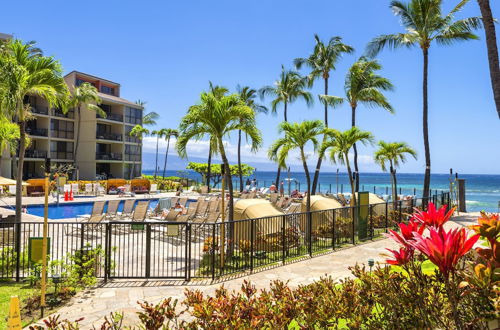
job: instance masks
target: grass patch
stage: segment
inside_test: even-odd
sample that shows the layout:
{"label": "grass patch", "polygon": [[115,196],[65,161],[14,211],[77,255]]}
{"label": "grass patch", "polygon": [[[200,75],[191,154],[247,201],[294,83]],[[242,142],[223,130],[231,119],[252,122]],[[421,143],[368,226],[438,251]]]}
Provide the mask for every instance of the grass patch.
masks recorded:
{"label": "grass patch", "polygon": [[[9,311],[10,304],[10,300],[11,296],[19,296],[22,305],[26,298],[31,296],[39,290],[34,288],[28,283],[21,283],[9,281],[0,281],[0,329],[7,329],[7,319]],[[26,317],[22,317],[22,321],[23,327],[33,322],[33,318]]]}

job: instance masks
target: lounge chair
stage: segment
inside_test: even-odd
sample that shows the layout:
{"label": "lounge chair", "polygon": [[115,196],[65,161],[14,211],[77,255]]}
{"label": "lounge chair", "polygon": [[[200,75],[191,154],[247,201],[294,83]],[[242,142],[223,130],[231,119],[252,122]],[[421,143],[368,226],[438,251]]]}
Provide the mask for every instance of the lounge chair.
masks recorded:
{"label": "lounge chair", "polygon": [[97,227],[96,225],[100,223],[105,217],[105,215],[101,214],[93,214],[87,219],[80,222],[86,223],[86,225],[81,226],[77,224],[78,225],[69,224],[63,228],[65,229],[66,235],[72,235],[76,233],[81,234],[80,232],[80,228],[83,228],[84,233],[89,231],[89,229],[93,231],[93,229]]}
{"label": "lounge chair", "polygon": [[93,185],[92,183],[89,183],[85,184],[85,194],[88,195],[92,195],[93,193]]}
{"label": "lounge chair", "polygon": [[130,199],[125,201],[122,212],[121,212],[120,216],[122,219],[127,216],[129,216],[132,214],[135,203],[135,201],[134,199]]}
{"label": "lounge chair", "polygon": [[84,215],[77,217],[77,222],[79,217],[82,221],[88,221],[92,216],[101,215],[103,214],[104,208],[106,201],[95,201],[93,205],[92,210],[90,215]]}
{"label": "lounge chair", "polygon": [[270,196],[270,202],[274,204],[278,201],[278,197],[279,197],[278,193],[271,193]]}
{"label": "lounge chair", "polygon": [[78,195],[79,193],[79,185],[78,183],[74,183],[72,184],[71,185],[71,190],[73,193],[73,195]]}
{"label": "lounge chair", "polygon": [[170,210],[171,206],[172,208],[172,203],[170,198],[163,198],[159,199],[158,203],[154,210],[153,209],[152,215],[155,216],[161,215],[164,210]]}
{"label": "lounge chair", "polygon": [[217,211],[218,212],[210,212],[207,217],[205,222],[210,222],[208,223],[214,222],[218,221],[217,220],[220,216],[221,212]]}
{"label": "lounge chair", "polygon": [[178,202],[181,206],[186,207],[187,202],[188,198],[186,197],[181,197]]}
{"label": "lounge chair", "polygon": [[197,210],[195,215],[198,217],[204,217],[208,209],[209,204],[207,201],[203,200],[202,201],[198,203],[198,205]]}
{"label": "lounge chair", "polygon": [[114,219],[117,215],[118,207],[120,203],[120,201],[118,200],[112,200],[108,202],[107,210],[106,211],[105,218],[109,220]]}
{"label": "lounge chair", "polygon": [[188,219],[191,219],[195,217],[196,216],[196,212],[198,207],[198,201],[194,201],[196,202],[191,202],[188,207],[187,210]]}
{"label": "lounge chair", "polygon": [[200,190],[200,194],[204,195],[208,194],[208,186],[201,186]]}
{"label": "lounge chair", "polygon": [[299,210],[301,205],[299,204],[293,204],[284,212],[287,214],[299,213],[298,212]]}
{"label": "lounge chair", "polygon": [[149,209],[149,201],[139,201],[136,206],[133,213],[132,217],[132,221],[138,221],[142,222],[146,219],[147,213]]}
{"label": "lounge chair", "polygon": [[158,185],[156,184],[151,184],[150,189],[150,194],[158,194],[161,192],[158,189]]}
{"label": "lounge chair", "polygon": [[208,211],[211,212],[216,212],[218,210],[220,202],[218,199],[214,199],[209,202],[209,207]]}
{"label": "lounge chair", "polygon": [[171,205],[173,206],[179,201],[179,197],[172,197],[171,200]]}

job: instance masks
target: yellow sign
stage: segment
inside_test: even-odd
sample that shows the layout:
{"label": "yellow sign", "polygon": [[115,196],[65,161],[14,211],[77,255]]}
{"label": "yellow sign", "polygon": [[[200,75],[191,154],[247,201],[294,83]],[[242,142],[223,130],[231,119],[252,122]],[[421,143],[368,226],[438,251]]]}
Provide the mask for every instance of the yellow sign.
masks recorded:
{"label": "yellow sign", "polygon": [[10,300],[10,306],[7,325],[7,329],[10,330],[21,330],[22,328],[21,318],[20,311],[20,304],[18,296],[12,296]]}
{"label": "yellow sign", "polygon": [[[29,261],[33,263],[41,263],[42,261],[43,242],[43,238],[41,237],[30,237],[29,240],[28,244],[29,256]],[[50,238],[47,238],[47,254],[51,253],[50,252]]]}

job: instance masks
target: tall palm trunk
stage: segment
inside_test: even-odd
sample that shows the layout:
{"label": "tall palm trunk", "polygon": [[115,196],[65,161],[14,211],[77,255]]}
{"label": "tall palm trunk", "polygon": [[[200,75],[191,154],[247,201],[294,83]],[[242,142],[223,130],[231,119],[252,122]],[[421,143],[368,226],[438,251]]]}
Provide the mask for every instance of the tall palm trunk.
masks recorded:
{"label": "tall palm trunk", "polygon": [[155,167],[154,176],[155,181],[157,177],[158,160],[158,151],[159,137],[157,136],[156,153]]}
{"label": "tall palm trunk", "polygon": [[349,160],[347,152],[344,156],[345,156],[347,169],[349,177],[349,179],[351,187],[352,194],[351,199],[351,206],[356,206],[356,195],[354,179],[353,178]]}
{"label": "tall palm trunk", "polygon": [[244,191],[243,190],[243,180],[241,164],[241,130],[239,130],[238,133],[238,148],[237,152],[238,164],[239,184],[240,192]]}
{"label": "tall palm trunk", "polygon": [[303,149],[301,149],[301,156],[306,177],[307,187],[306,209],[309,213],[310,209],[310,204],[311,186],[311,182],[310,175],[307,164],[305,154]]}
{"label": "tall palm trunk", "polygon": [[[324,155],[324,153],[320,153],[318,157],[318,159],[316,167],[312,185],[311,194],[315,195],[318,183],[320,170],[321,168],[322,162]],[[324,119],[325,127],[328,128],[328,106],[326,102],[325,101],[324,110]],[[328,79],[326,76],[324,79],[324,95],[328,95]],[[326,139],[326,135],[324,135],[323,139],[323,143]]]}
{"label": "tall palm trunk", "polygon": [[425,154],[425,158],[426,164],[424,180],[423,193],[423,198],[424,208],[427,204],[427,199],[429,196],[430,183],[431,167],[430,150],[428,132],[428,48],[424,48],[423,51],[423,115],[423,131]]}
{"label": "tall palm trunk", "polygon": [[[228,233],[226,241],[229,243],[228,247],[227,256],[231,256],[233,254],[234,246],[234,230],[233,213],[234,215],[233,187],[229,163],[225,153],[225,151],[221,140],[220,145],[220,151],[222,160],[224,165],[225,179],[226,183],[228,187],[229,198],[228,207],[228,218],[227,220],[229,224]],[[223,196],[221,197],[224,199],[227,197]],[[221,212],[225,212],[225,210],[221,210]]]}
{"label": "tall palm trunk", "polygon": [[211,165],[212,151],[212,147],[210,143],[209,150],[208,160],[207,163],[208,163],[206,179],[206,184],[208,188],[208,190],[206,191],[210,192],[210,185],[211,169]]}
{"label": "tall palm trunk", "polygon": [[134,176],[135,166],[135,155],[134,157],[134,161],[133,159],[131,171],[129,177],[130,180],[132,180]]}
{"label": "tall palm trunk", "polygon": [[[357,148],[356,144],[353,144],[354,156],[354,167],[356,175],[355,186],[355,191],[358,192],[359,190],[359,177],[358,158]],[[356,127],[356,105],[351,105],[352,111],[352,127]]]}
{"label": "tall palm trunk", "polygon": [[[76,137],[74,150],[74,154],[75,164],[76,164],[78,164],[77,159],[79,146],[80,138],[81,118],[81,113],[80,106],[77,106],[77,132]],[[79,173],[78,168],[78,166],[76,165],[76,169],[73,173],[73,178],[78,179],[76,176],[77,176],[77,173]]]}
{"label": "tall palm trunk", "polygon": [[489,0],[478,0],[479,5],[482,17],[485,32],[488,58],[490,73],[490,77],[496,106],[499,118],[500,116],[500,68],[498,50],[496,39],[495,23],[492,14],[490,6]]}
{"label": "tall palm trunk", "polygon": [[393,208],[395,210],[397,210],[397,205],[398,201],[397,194],[397,189],[396,174],[391,161],[390,170],[392,182],[392,190]]}
{"label": "tall palm trunk", "polygon": [[165,179],[166,175],[166,168],[168,155],[169,149],[170,139],[170,135],[167,140],[167,147],[165,156],[163,172],[163,179]]}
{"label": "tall palm trunk", "polygon": [[[276,187],[278,188],[280,183],[280,181],[281,167],[279,163],[278,165],[277,174],[275,182]],[[284,121],[287,122],[287,103],[285,100],[284,105]]]}
{"label": "tall palm trunk", "polygon": [[[20,130],[19,151],[16,182],[16,194],[15,217],[15,222],[21,222],[22,210],[22,185],[23,171],[24,159],[26,147],[26,121],[19,121]],[[16,247],[17,247],[20,242],[16,242]]]}

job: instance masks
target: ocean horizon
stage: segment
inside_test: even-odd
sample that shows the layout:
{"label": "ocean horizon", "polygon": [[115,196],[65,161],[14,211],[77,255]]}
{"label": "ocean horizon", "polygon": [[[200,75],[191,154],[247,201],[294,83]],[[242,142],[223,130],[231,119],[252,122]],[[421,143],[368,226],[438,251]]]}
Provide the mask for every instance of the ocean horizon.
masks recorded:
{"label": "ocean horizon", "polygon": [[[486,211],[491,212],[499,212],[500,192],[500,174],[459,174],[459,178],[465,179],[466,191],[466,206],[468,212]],[[386,173],[373,173],[365,172],[360,174],[360,190],[372,192],[381,195],[390,194],[390,175]],[[329,172],[320,172],[319,186],[320,192],[349,192],[350,188],[347,173],[343,172]],[[404,195],[415,195],[421,197],[424,175],[420,173],[397,173],[398,189]],[[305,190],[306,180],[304,172],[294,171],[289,173],[285,171],[281,173],[280,179],[285,181],[285,190],[288,190],[288,181],[291,189]],[[431,190],[450,191],[450,175],[434,173],[431,177]],[[272,185],[276,178],[276,171],[256,171],[249,179],[255,178],[259,187]],[[201,181],[201,176],[192,170],[166,170],[167,176],[179,176]],[[143,173],[147,175],[153,175],[155,170],[144,170]],[[239,188],[239,179],[233,179],[235,187]],[[452,179],[453,183],[455,179],[453,175]]]}

